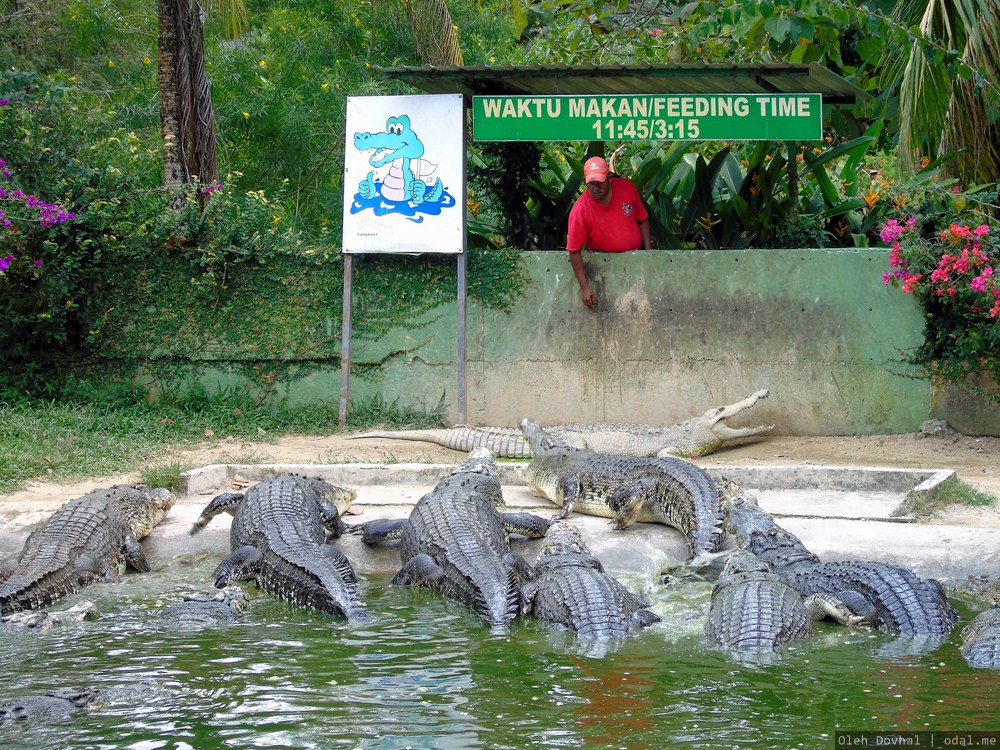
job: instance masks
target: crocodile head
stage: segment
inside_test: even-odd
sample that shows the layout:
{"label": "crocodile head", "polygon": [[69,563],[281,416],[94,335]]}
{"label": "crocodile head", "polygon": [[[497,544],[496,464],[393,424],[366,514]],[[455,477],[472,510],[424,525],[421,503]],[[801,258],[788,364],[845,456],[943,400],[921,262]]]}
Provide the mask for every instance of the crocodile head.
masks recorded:
{"label": "crocodile head", "polygon": [[[167,488],[158,488],[148,489],[142,485],[133,485],[118,500],[123,519],[133,535],[138,539],[147,534],[164,519],[168,512],[173,506],[176,499],[174,494]],[[116,486],[111,489],[115,490],[122,486]]]}
{"label": "crocodile head", "polygon": [[538,456],[540,452],[557,448],[570,448],[571,446],[567,442],[554,437],[543,429],[534,421],[529,418],[526,418],[521,421],[520,426],[526,440],[530,446],[534,456]]}
{"label": "crocodile head", "polygon": [[779,526],[769,514],[758,506],[754,498],[745,494],[739,494],[724,501],[727,529],[736,539],[740,547],[753,553],[766,563],[771,563],[779,560],[784,564],[806,561],[818,561],[818,558],[807,550],[799,538]]}
{"label": "crocodile head", "polygon": [[539,553],[539,557],[565,554],[589,554],[589,551],[578,529],[566,522],[558,522],[551,525],[547,532],[541,549]]}
{"label": "crocodile head", "polygon": [[299,477],[302,482],[320,498],[331,503],[341,515],[349,508],[357,496],[357,490],[334,485],[318,477]]}
{"label": "crocodile head", "polygon": [[762,425],[751,427],[732,427],[727,424],[726,420],[748,410],[758,402],[768,396],[768,390],[762,388],[741,401],[708,410],[701,416],[674,425],[686,433],[671,452],[681,456],[705,455],[718,449],[725,441],[767,433],[774,429],[774,425]]}

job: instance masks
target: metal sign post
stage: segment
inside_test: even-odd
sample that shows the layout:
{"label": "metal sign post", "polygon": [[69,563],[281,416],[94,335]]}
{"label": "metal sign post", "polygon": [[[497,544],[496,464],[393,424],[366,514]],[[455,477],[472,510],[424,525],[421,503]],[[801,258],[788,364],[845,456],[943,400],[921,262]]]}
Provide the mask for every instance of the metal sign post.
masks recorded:
{"label": "metal sign post", "polygon": [[351,326],[353,290],[353,253],[398,254],[445,253],[458,255],[458,420],[466,421],[465,387],[466,239],[466,130],[464,98],[461,94],[370,97],[348,97],[345,152],[343,230],[344,284],[339,425],[346,426],[349,397]]}

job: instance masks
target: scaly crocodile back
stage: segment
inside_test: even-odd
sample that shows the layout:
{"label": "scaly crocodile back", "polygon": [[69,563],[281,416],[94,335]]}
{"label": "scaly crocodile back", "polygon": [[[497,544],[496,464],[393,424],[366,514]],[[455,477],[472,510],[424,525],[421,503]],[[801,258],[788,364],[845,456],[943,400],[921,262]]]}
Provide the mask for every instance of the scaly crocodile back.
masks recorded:
{"label": "scaly crocodile back", "polygon": [[97,580],[113,580],[124,571],[128,547],[146,535],[160,522],[174,502],[174,495],[161,489],[151,491],[128,485],[117,485],[110,488],[97,490],[66,503],[28,537],[13,571],[0,586],[0,614],[44,607],[80,590],[84,586]]}
{"label": "scaly crocodile back", "polygon": [[648,609],[645,602],[612,577],[605,573],[601,564],[588,550],[578,532],[566,523],[557,523],[548,533],[535,563],[533,579],[524,586],[526,612],[550,624],[576,632],[580,637],[605,639],[625,637],[633,630],[658,622],[660,618]]}
{"label": "scaly crocodile back", "polygon": [[962,639],[961,652],[966,661],[970,666],[983,668],[1000,668],[1000,604],[982,612],[962,631]]}
{"label": "scaly crocodile back", "polygon": [[713,589],[709,614],[706,623],[706,635],[723,648],[734,651],[772,651],[789,642],[807,637],[812,634],[812,622],[802,598],[787,581],[772,572],[752,553],[738,549],[728,560]]}
{"label": "scaly crocodile back", "polygon": [[417,502],[402,533],[400,544],[401,560],[404,564],[418,555],[425,554],[433,558],[444,572],[440,580],[440,591],[444,596],[471,608],[491,625],[507,625],[515,618],[520,606],[520,582],[512,577],[504,558],[510,551],[507,533],[496,509],[487,497],[469,486],[459,477],[450,477]]}
{"label": "scaly crocodile back", "polygon": [[945,636],[953,630],[958,615],[948,602],[942,587],[936,580],[919,578],[911,570],[884,563],[856,561],[822,563],[798,538],[777,524],[769,514],[753,505],[739,502],[728,508],[728,522],[741,546],[752,552],[769,565],[773,571],[784,578],[804,597],[820,594],[861,596],[871,610],[872,624],[890,633],[912,636]]}
{"label": "scaly crocodile back", "polygon": [[[715,481],[697,466],[678,458],[610,456],[588,450],[555,446],[551,448],[539,447],[524,476],[534,492],[561,506],[564,502],[567,483],[578,483],[579,493],[574,506],[575,510],[591,515],[620,519],[626,511],[625,504],[630,499],[640,498],[641,506],[632,521],[666,523],[685,534],[692,557],[719,549],[724,533],[720,491]],[[625,494],[634,489],[634,495]]]}
{"label": "scaly crocodile back", "polygon": [[259,566],[249,573],[262,589],[290,603],[319,610],[336,616],[366,618],[366,610],[358,595],[355,574],[346,558],[331,558],[338,552],[325,544],[327,529],[324,525],[321,504],[324,499],[317,494],[316,487],[326,485],[330,494],[336,490],[333,486],[293,475],[262,481],[249,490],[236,510],[231,528],[231,546],[235,553],[242,548],[253,547],[261,554]]}

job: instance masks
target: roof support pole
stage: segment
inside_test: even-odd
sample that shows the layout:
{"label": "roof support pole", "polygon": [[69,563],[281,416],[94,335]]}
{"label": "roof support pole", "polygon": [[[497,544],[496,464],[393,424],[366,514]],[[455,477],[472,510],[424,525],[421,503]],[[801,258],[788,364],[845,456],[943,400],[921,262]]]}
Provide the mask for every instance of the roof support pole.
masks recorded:
{"label": "roof support pole", "polygon": [[790,216],[798,213],[798,185],[797,162],[797,141],[786,141],[787,153],[787,166],[788,194],[789,202],[788,215]]}

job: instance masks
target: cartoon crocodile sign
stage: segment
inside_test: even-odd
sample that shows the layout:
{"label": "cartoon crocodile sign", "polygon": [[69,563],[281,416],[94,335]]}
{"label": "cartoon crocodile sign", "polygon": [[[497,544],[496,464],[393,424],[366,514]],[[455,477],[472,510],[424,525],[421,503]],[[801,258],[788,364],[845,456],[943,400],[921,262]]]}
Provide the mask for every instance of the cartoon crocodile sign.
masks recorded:
{"label": "cartoon crocodile sign", "polygon": [[466,114],[463,95],[429,95],[348,97],[346,112],[344,174],[343,248],[345,253],[463,253],[465,246],[465,142]]}
{"label": "cartoon crocodile sign", "polygon": [[357,188],[361,198],[370,199],[380,193],[384,199],[395,202],[410,201],[415,204],[440,202],[444,189],[440,177],[435,178],[433,184],[426,181],[438,167],[422,158],[426,148],[411,126],[410,119],[406,114],[387,118],[384,132],[366,133],[354,133],[354,146],[360,151],[373,151],[367,162],[375,169],[390,165],[388,171],[380,183],[375,182],[375,170],[371,170]]}

